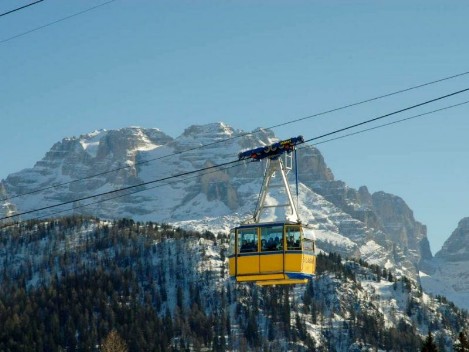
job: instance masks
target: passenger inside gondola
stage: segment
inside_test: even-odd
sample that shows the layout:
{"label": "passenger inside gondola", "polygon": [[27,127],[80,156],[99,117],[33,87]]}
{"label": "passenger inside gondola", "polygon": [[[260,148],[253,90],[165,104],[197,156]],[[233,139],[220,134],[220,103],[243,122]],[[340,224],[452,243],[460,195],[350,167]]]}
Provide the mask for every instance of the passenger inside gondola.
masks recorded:
{"label": "passenger inside gondola", "polygon": [[244,229],[239,233],[238,240],[238,245],[239,251],[240,253],[253,252],[257,252],[257,245],[258,241],[257,236],[257,230],[252,228],[248,228],[250,229]]}
{"label": "passenger inside gondola", "polygon": [[275,246],[275,244],[272,238],[271,237],[268,239],[267,248],[268,251],[272,251],[276,249]]}
{"label": "passenger inside gondola", "polygon": [[301,233],[297,229],[291,228],[287,228],[287,234],[288,232],[287,239],[287,249],[290,250],[301,250]]}
{"label": "passenger inside gondola", "polygon": [[261,249],[264,253],[264,251],[279,251],[283,250],[283,226],[273,226],[271,227],[263,227],[261,230],[261,242],[262,246]]}
{"label": "passenger inside gondola", "polygon": [[281,233],[280,237],[277,235],[274,240],[275,244],[277,250],[283,250],[283,241],[282,242],[281,238],[283,239],[283,237]]}

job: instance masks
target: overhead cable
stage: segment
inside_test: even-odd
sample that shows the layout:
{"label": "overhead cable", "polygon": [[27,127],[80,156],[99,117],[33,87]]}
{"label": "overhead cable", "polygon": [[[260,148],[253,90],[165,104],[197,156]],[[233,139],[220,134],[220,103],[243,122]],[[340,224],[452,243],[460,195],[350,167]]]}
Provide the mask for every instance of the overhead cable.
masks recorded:
{"label": "overhead cable", "polygon": [[160,182],[179,177],[196,173],[203,171],[241,162],[238,160],[228,162],[224,163],[203,168],[169,176],[162,178],[129,186],[124,187],[110,191],[105,192],[68,201],[39,208],[34,209],[11,215],[0,218],[0,222],[1,221],[32,213],[45,210],[50,209],[69,204],[102,196],[116,193],[131,189],[133,189],[155,183]]}
{"label": "overhead cable", "polygon": [[436,80],[422,84],[400,90],[368,99],[364,100],[354,103],[335,108],[311,115],[300,118],[283,123],[269,127],[271,128],[275,128],[284,126],[289,124],[294,123],[301,121],[335,112],[367,103],[388,97],[406,92],[441,82],[459,77],[469,74],[469,71],[467,71],[462,73],[446,77]]}
{"label": "overhead cable", "polygon": [[434,110],[420,114],[405,118],[387,123],[372,127],[355,132],[350,133],[322,141],[314,143],[316,145],[327,143],[332,141],[337,140],[356,135],[377,129],[404,122],[410,120],[414,119],[428,115],[438,112],[450,109],[456,107],[464,105],[469,103],[469,100],[464,102],[452,105],[442,108]]}
{"label": "overhead cable", "polygon": [[36,1],[23,6],[8,11],[0,14],[0,17],[10,14],[15,12],[26,8],[39,3],[45,0],[38,0]]}
{"label": "overhead cable", "polygon": [[120,194],[107,198],[98,200],[94,202],[84,204],[74,205],[73,208],[61,210],[55,212],[40,216],[35,217],[35,219],[40,219],[49,218],[56,215],[67,212],[74,211],[78,209],[107,202],[115,199],[124,197],[143,192],[177,183],[184,182],[190,179],[198,177],[202,177],[216,172],[225,171],[232,168],[240,166],[242,164],[235,164],[228,167],[212,170],[208,172],[187,177],[173,181],[170,181],[163,184],[159,184],[151,187],[147,187],[144,189],[138,189],[124,194]]}
{"label": "overhead cable", "polygon": [[100,4],[73,14],[54,21],[38,27],[32,29],[18,34],[8,38],[1,40],[0,39],[0,44],[2,44],[17,38],[24,36],[33,32],[38,31],[45,28],[61,22],[65,21],[69,19],[83,14],[89,12],[98,8],[116,1],[117,0],[110,0],[108,1]]}
{"label": "overhead cable", "polygon": [[363,125],[388,117],[406,111],[438,101],[444,99],[469,91],[469,87],[452,93],[417,104],[413,105],[409,107],[405,108],[374,118],[360,122],[325,134],[306,140],[305,139],[305,143],[309,142],[329,136],[335,134],[357,127]]}

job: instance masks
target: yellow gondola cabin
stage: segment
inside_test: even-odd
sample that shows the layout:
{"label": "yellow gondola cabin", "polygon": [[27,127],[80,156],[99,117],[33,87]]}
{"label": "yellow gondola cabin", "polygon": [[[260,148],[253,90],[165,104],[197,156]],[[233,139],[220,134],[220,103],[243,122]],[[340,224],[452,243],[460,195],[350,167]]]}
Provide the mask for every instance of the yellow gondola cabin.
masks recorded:
{"label": "yellow gondola cabin", "polygon": [[304,284],[315,275],[316,259],[314,251],[314,241],[304,236],[302,225],[297,223],[281,222],[275,223],[258,223],[242,225],[231,230],[230,236],[229,259],[229,268],[230,276],[235,278],[237,282],[255,282],[260,285],[297,284]]}

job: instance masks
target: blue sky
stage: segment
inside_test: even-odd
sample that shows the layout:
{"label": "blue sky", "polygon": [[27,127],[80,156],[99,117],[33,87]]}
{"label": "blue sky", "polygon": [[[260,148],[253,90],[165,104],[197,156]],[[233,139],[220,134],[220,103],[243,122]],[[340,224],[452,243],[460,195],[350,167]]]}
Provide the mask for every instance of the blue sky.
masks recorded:
{"label": "blue sky", "polygon": [[[169,1],[117,0],[93,10],[11,40],[6,39],[106,2],[46,0],[36,5],[0,18],[0,179],[13,172],[32,166],[58,141],[67,136],[77,136],[100,128],[111,129],[131,126],[156,127],[176,138],[189,125],[222,121],[245,131],[274,125],[469,70],[468,24],[469,1],[216,1]],[[432,251],[437,251],[462,218],[469,215],[468,141],[469,105],[351,137],[318,145],[335,176],[355,188],[366,184],[371,192],[383,190],[401,196],[413,210],[416,219],[427,225]],[[339,128],[469,87],[469,75],[379,101],[290,125],[274,130],[282,138],[303,134],[308,139]],[[386,122],[469,100],[469,92],[392,118]],[[5,0],[0,3],[0,13],[29,2]]]}

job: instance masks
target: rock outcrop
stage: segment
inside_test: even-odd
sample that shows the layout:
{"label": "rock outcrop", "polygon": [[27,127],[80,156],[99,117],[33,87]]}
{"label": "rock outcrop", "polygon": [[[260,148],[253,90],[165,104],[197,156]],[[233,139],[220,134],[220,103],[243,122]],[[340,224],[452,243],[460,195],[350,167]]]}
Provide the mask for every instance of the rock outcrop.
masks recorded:
{"label": "rock outcrop", "polygon": [[441,260],[448,262],[467,262],[469,265],[469,216],[459,221],[457,228],[453,232],[449,238],[445,242],[441,250],[436,253],[435,257]]}

